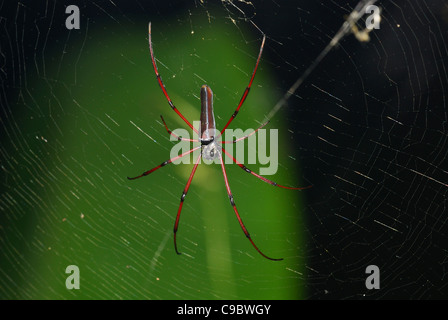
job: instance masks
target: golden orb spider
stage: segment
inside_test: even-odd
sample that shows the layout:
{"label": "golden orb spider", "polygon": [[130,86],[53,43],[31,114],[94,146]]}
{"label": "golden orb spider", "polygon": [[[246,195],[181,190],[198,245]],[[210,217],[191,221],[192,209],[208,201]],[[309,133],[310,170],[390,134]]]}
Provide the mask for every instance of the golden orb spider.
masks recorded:
{"label": "golden orb spider", "polygon": [[[235,163],[246,172],[251,174],[261,180],[274,186],[286,189],[301,190],[311,187],[309,186],[296,188],[283,186],[272,181],[252,171],[241,163],[223,148],[220,144],[233,143],[247,138],[266,125],[269,121],[261,125],[259,128],[248,135],[232,141],[218,141],[218,137],[224,132],[237,115],[249,92],[257,70],[261,57],[266,38],[264,34],[255,66],[248,85],[245,90],[236,109],[220,133],[216,134],[216,128],[213,110],[213,93],[211,89],[208,85],[203,85],[200,90],[201,103],[200,128],[199,132],[182,114],[173,103],[167,92],[164,84],[158,71],[153,51],[151,36],[151,23],[149,23],[148,31],[149,35],[149,46],[152,63],[159,85],[170,106],[185,123],[194,131],[198,134],[201,145],[168,160],[136,177],[128,178],[130,180],[138,179],[147,175],[201,148],[202,149],[195,163],[186,185],[182,193],[178,210],[174,226],[174,244],[176,253],[180,254],[177,247],[176,235],[178,230],[180,216],[183,204],[199,163],[202,157],[208,160],[213,160],[218,158],[222,169],[226,188],[230,203],[235,213],[242,230],[253,246],[262,256],[270,260],[278,261],[284,258],[271,258],[264,254],[254,243],[238,212],[229,184],[222,156],[223,152]],[[179,140],[196,141],[198,140],[182,138],[176,135],[170,130],[161,115],[162,121],[168,133]]]}

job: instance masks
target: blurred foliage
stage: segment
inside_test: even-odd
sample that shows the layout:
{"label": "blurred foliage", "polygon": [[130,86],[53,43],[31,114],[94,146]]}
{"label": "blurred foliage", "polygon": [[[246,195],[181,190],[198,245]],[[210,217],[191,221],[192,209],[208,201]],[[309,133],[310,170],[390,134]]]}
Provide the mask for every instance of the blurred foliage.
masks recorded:
{"label": "blurred foliage", "polygon": [[[29,92],[15,102],[16,120],[34,155],[29,169],[18,165],[18,179],[11,182],[11,189],[29,189],[36,197],[6,218],[5,238],[18,240],[7,250],[18,249],[17,255],[6,253],[1,267],[18,287],[3,289],[12,293],[1,298],[68,299],[297,299],[303,295],[297,275],[305,273],[300,255],[301,240],[300,192],[275,188],[244,172],[235,165],[227,165],[228,178],[240,213],[255,242],[267,255],[286,258],[281,262],[267,261],[255,251],[241,230],[228,199],[219,165],[200,165],[185,201],[179,227],[178,244],[183,255],[176,256],[172,242],[172,230],[181,194],[193,165],[170,165],[142,179],[129,182],[125,177],[137,175],[167,160],[174,142],[170,140],[159,118],[162,113],[170,128],[188,128],[170,108],[156,81],[148,50],[146,21],[138,21],[120,29],[114,25],[90,25],[84,40],[56,45],[43,57],[35,56],[38,65],[45,63],[45,76],[28,74]],[[214,90],[215,114],[218,127],[222,127],[234,111],[251,75],[261,41],[261,35],[235,28],[230,22],[216,21],[209,23],[206,16],[195,17],[195,26],[159,20],[152,20],[154,50],[161,75],[173,102],[190,121],[198,120],[200,110],[199,87],[206,82]],[[269,90],[276,81],[269,64],[263,58],[251,91],[232,128],[256,128],[279,97]],[[289,158],[285,129],[277,120],[275,129],[279,129],[279,169],[277,175],[267,177],[285,185],[301,185],[300,176],[294,167],[297,163]],[[65,267],[73,264],[80,268],[81,290],[65,289]],[[247,165],[257,173],[260,165]]]}

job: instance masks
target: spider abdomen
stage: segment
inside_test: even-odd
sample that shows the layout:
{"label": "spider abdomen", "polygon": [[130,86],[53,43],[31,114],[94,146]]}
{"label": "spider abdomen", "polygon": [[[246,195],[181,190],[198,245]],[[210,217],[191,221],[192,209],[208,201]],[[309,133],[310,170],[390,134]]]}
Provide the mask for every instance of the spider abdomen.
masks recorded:
{"label": "spider abdomen", "polygon": [[215,134],[216,128],[214,115],[213,108],[213,93],[211,89],[208,85],[202,85],[200,92],[201,101],[200,130],[200,135],[201,141],[206,142],[214,141]]}

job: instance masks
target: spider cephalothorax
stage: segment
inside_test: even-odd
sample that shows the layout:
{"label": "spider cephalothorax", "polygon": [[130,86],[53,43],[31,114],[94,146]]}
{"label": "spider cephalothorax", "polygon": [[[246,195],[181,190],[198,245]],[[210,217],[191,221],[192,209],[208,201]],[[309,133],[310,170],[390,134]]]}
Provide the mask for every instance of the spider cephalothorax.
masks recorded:
{"label": "spider cephalothorax", "polygon": [[222,153],[222,147],[218,141],[207,141],[207,144],[202,144],[202,157],[206,160],[212,161],[219,157]]}

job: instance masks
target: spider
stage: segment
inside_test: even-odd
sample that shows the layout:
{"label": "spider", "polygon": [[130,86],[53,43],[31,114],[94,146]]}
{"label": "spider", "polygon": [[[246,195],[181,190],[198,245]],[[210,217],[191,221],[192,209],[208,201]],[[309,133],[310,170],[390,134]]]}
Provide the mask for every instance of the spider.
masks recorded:
{"label": "spider", "polygon": [[[252,171],[236,159],[229,153],[225,149],[221,144],[234,143],[247,138],[269,123],[269,121],[265,122],[257,129],[245,136],[231,141],[218,141],[219,138],[235,118],[248,95],[258,67],[261,57],[266,38],[264,34],[255,66],[248,85],[245,90],[236,109],[220,133],[216,133],[216,128],[213,110],[213,93],[211,89],[208,85],[203,85],[200,90],[201,107],[200,122],[200,128],[199,132],[182,114],[173,103],[166,90],[165,86],[159,73],[153,51],[151,36],[151,24],[150,22],[148,27],[149,39],[149,46],[152,63],[158,83],[162,91],[170,106],[185,123],[194,131],[198,134],[200,145],[190,150],[168,160],[136,177],[128,177],[129,181],[146,176],[178,159],[183,157],[201,148],[201,151],[194,165],[186,185],[182,193],[178,210],[174,226],[174,245],[176,253],[180,254],[177,247],[176,234],[177,234],[182,207],[186,196],[189,189],[197,168],[202,157],[207,160],[213,160],[218,159],[222,169],[225,185],[230,202],[242,230],[257,252],[267,259],[277,261],[283,260],[283,258],[272,258],[266,255],[256,246],[242,220],[237,209],[229,184],[223,158],[223,153],[229,157],[233,162],[246,172],[271,185],[285,189],[298,190],[309,188],[311,186],[295,188],[284,186],[276,183]],[[193,139],[188,139],[178,136],[171,131],[168,127],[162,116],[160,116],[167,132],[179,140],[194,141],[199,142]]]}

